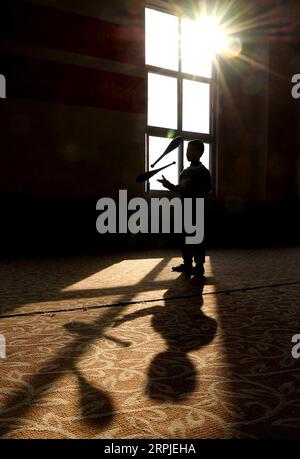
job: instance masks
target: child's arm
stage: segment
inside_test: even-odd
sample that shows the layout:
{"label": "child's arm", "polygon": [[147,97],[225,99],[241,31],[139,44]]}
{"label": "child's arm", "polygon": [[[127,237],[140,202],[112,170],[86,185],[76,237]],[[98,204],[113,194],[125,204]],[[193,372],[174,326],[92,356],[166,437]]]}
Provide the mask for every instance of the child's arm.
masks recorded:
{"label": "child's arm", "polygon": [[178,192],[179,186],[177,185],[175,185],[170,182],[163,176],[161,177],[163,178],[157,181],[159,182],[167,189],[174,192]]}

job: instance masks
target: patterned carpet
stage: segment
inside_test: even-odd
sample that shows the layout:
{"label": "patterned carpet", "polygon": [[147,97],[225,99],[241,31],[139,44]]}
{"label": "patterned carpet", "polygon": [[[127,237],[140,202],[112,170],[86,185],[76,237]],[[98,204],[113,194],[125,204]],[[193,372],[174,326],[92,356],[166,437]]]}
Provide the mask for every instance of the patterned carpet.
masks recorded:
{"label": "patterned carpet", "polygon": [[300,333],[300,248],[281,249],[212,251],[208,254],[206,282],[203,289],[198,281],[171,273],[170,267],[179,261],[172,252],[125,254],[108,257],[84,257],[61,259],[4,261],[0,263],[1,286],[0,295],[0,333],[6,337],[7,358],[0,360],[0,434],[2,438],[104,438],[108,439],[150,438],[230,438],[299,437],[300,407],[300,361],[291,358],[292,336]]}

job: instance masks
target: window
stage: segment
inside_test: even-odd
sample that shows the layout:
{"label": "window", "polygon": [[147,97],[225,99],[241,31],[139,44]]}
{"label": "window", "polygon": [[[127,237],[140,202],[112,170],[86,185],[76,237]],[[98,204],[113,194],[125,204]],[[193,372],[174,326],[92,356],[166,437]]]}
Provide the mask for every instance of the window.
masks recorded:
{"label": "window", "polygon": [[[213,25],[207,21],[197,21],[149,8],[145,9],[146,41],[146,63],[148,96],[147,101],[146,156],[146,170],[152,170],[151,166],[163,152],[172,138],[180,136],[184,139],[184,144],[168,155],[158,163],[157,167],[162,167],[176,160],[176,164],[166,169],[165,175],[172,183],[178,184],[180,171],[188,165],[185,155],[188,141],[192,139],[201,139],[205,144],[205,152],[201,160],[206,167],[211,168],[211,159],[215,138],[214,139],[213,95],[213,58],[222,38],[219,30],[215,30],[212,38]],[[147,190],[161,190],[165,189],[157,181],[160,175],[152,178],[147,185]]]}

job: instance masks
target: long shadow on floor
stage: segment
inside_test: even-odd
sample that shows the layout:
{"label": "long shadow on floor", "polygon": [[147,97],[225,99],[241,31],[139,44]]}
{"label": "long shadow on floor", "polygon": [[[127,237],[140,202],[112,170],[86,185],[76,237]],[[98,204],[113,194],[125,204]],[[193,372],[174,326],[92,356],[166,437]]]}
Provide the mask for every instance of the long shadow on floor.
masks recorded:
{"label": "long shadow on floor", "polygon": [[[211,254],[210,258],[212,270],[216,280],[221,279],[226,270],[228,284],[240,289],[240,291],[232,291],[227,287],[226,292],[215,296],[218,310],[219,326],[222,331],[224,344],[223,349],[223,358],[227,373],[223,375],[223,392],[227,391],[231,404],[230,416],[226,419],[232,430],[231,436],[241,438],[299,438],[299,424],[300,414],[299,391],[300,368],[299,361],[293,359],[291,353],[293,335],[298,334],[300,329],[299,304],[300,294],[299,285],[288,285],[288,277],[284,277],[286,284],[280,286],[281,272],[290,271],[291,280],[296,279],[299,272],[299,261],[298,254],[289,253],[289,257],[279,256],[277,251],[272,255],[269,250],[268,255],[252,256],[248,253],[243,262],[236,256],[222,263]],[[249,266],[254,259],[257,264],[257,269],[253,269],[247,278],[244,274],[249,272]],[[223,289],[217,282],[216,290]],[[247,285],[255,287],[247,291]]]}
{"label": "long shadow on floor", "polygon": [[[58,309],[50,302],[61,302],[59,310],[70,309],[69,302],[79,300],[75,307],[79,309],[85,307],[85,299],[98,299],[93,304],[101,303],[101,299],[105,297],[105,303],[118,302],[131,302],[133,293],[142,293],[163,290],[173,287],[173,279],[160,280],[153,278],[148,279],[147,276],[135,285],[118,282],[106,286],[102,272],[107,269],[129,260],[136,260],[138,269],[138,260],[141,259],[158,257],[170,260],[170,254],[166,257],[160,253],[156,255],[151,252],[145,256],[138,253],[107,256],[70,258],[65,259],[25,260],[14,261],[0,264],[0,319],[9,315],[18,315],[18,309],[25,305],[37,305],[33,307],[26,308],[25,312],[47,312]],[[67,290],[65,289],[96,274],[97,274],[99,287],[94,280],[92,286]],[[181,294],[185,289],[185,284],[178,281],[176,295]],[[120,266],[113,272],[120,271],[125,268]],[[24,309],[20,312],[25,314]]]}
{"label": "long shadow on floor", "polygon": [[[95,426],[100,430],[110,424],[114,415],[114,403],[109,393],[101,389],[95,388],[89,383],[81,373],[78,367],[78,363],[80,358],[94,341],[104,336],[105,331],[114,321],[120,313],[126,306],[115,308],[109,308],[93,322],[88,324],[84,324],[71,322],[65,326],[68,331],[72,331],[75,335],[75,339],[64,347],[33,374],[26,382],[26,388],[27,392],[24,393],[24,389],[16,389],[1,407],[0,414],[0,435],[3,436],[17,428],[26,415],[27,411],[33,408],[33,405],[39,402],[45,392],[49,390],[60,377],[62,374],[69,373],[77,377],[81,404],[81,419],[87,423]],[[159,273],[165,266],[168,260],[162,259],[144,278],[142,281],[154,280]],[[77,418],[80,420],[80,413]]]}
{"label": "long shadow on floor", "polygon": [[[84,257],[76,257],[36,259],[27,259],[0,261],[0,317],[7,314],[18,313],[18,308],[29,303],[39,303],[80,297],[80,292],[72,292],[68,293],[62,291],[67,287],[106,269],[119,261],[118,257]],[[40,308],[42,312],[43,305]]]}
{"label": "long shadow on floor", "polygon": [[157,306],[140,310],[127,315],[116,321],[115,326],[124,322],[151,315],[153,329],[165,339],[166,349],[158,354],[152,359],[148,371],[148,381],[146,387],[146,394],[152,399],[163,401],[171,401],[175,402],[186,398],[195,389],[198,377],[194,364],[189,356],[190,352],[198,350],[207,345],[213,340],[217,329],[217,322],[204,314],[201,308],[203,301],[202,295],[203,287],[203,282],[194,280],[193,284],[182,275],[177,280],[184,280],[190,286],[197,283],[200,300],[191,302],[187,299],[178,301],[169,299],[176,295],[176,280],[166,293],[164,306]]}

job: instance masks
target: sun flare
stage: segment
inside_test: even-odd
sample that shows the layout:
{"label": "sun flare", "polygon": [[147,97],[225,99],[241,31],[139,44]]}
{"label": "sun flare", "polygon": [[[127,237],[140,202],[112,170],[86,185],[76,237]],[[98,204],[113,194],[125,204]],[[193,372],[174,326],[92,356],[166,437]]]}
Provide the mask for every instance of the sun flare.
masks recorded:
{"label": "sun flare", "polygon": [[242,46],[240,38],[237,36],[232,34],[229,28],[222,24],[222,18],[214,15],[211,16],[207,15],[203,15],[195,21],[191,21],[190,25],[194,30],[195,41],[193,46],[202,48],[203,44],[204,44],[208,57],[212,60],[218,55],[220,55],[229,58],[236,57],[242,52]]}
{"label": "sun flare", "polygon": [[227,47],[228,43],[228,38],[226,32],[220,23],[217,17],[204,16],[196,21],[195,25],[199,30],[199,34],[201,39],[205,41],[206,45],[212,53],[216,54],[220,54]]}

